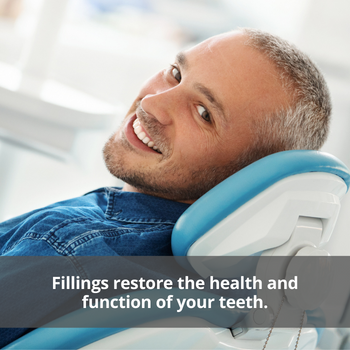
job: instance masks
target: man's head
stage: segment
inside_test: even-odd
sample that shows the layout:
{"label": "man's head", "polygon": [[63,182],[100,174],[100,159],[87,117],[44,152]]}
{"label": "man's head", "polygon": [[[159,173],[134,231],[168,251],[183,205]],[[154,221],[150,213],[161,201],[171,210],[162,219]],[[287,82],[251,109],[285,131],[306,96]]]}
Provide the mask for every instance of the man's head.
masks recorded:
{"label": "man's head", "polygon": [[244,29],[213,37],[178,55],[173,65],[160,72],[145,83],[120,128],[110,139],[104,149],[105,161],[111,173],[125,181],[129,189],[178,201],[194,201],[221,181],[250,163],[268,154],[289,149],[318,149],[323,143],[327,134],[330,109],[329,95],[323,78],[308,58],[283,40],[255,30]]}

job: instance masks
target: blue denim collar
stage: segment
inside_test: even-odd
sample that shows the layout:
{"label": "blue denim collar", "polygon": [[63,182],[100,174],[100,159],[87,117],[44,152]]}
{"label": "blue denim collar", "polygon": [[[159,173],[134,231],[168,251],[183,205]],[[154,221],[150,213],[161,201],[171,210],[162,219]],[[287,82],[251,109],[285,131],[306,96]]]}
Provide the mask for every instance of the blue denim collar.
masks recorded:
{"label": "blue denim collar", "polygon": [[189,204],[182,203],[140,193],[130,192],[125,192],[118,188],[106,188],[107,202],[107,206],[105,214],[107,219],[133,223],[156,223],[175,224],[178,219],[189,206]]}

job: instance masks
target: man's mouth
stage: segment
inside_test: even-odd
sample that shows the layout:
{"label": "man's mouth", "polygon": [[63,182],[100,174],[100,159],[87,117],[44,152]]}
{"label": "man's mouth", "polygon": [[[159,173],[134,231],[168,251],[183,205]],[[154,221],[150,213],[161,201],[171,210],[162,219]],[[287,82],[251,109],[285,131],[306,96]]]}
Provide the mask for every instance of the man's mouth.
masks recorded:
{"label": "man's mouth", "polygon": [[150,139],[143,128],[137,116],[133,123],[133,129],[135,134],[140,141],[141,141],[150,148],[154,150],[159,153],[161,153],[158,149],[153,140]]}

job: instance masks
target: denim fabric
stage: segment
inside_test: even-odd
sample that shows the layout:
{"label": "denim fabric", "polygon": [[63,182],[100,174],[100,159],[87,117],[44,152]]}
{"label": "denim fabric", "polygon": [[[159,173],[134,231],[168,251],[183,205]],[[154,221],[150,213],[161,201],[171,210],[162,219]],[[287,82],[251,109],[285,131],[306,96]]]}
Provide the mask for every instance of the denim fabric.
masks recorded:
{"label": "denim fabric", "polygon": [[171,248],[171,235],[173,227],[177,220],[189,205],[139,193],[124,192],[117,188],[102,188],[89,193],[84,196],[53,204],[12,219],[0,224],[0,256],[37,256],[41,255],[50,256],[89,256],[138,255],[151,256],[172,255]]}
{"label": "denim fabric", "polygon": [[[117,255],[148,256],[172,255],[171,246],[171,235],[173,227],[177,220],[189,205],[138,193],[124,192],[117,188],[102,188],[89,193],[84,196],[61,202],[56,203],[9,220],[0,224],[0,256],[113,256]],[[0,349],[30,330],[23,328],[21,329],[0,329]]]}

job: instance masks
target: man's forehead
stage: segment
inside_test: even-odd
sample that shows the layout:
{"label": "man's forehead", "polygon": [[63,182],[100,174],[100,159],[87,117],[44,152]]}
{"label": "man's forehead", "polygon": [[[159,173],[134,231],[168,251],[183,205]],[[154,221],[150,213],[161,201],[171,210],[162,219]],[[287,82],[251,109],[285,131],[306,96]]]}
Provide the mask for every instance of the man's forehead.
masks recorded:
{"label": "man's forehead", "polygon": [[256,66],[259,61],[267,61],[260,52],[246,44],[247,40],[247,36],[241,32],[237,31],[232,31],[232,32],[221,34],[210,38],[187,50],[178,55],[177,60],[180,64],[185,62],[192,68],[196,67],[199,69],[207,68],[217,73],[224,72],[225,75],[229,74],[233,80],[238,69],[242,74],[242,69],[247,71],[247,73],[252,70],[252,66]]}
{"label": "man's forehead", "polygon": [[241,32],[236,30],[237,31],[233,31],[217,35],[209,38],[203,41],[189,49],[188,52],[195,51],[214,51],[219,49],[222,47],[229,48],[244,44],[246,40],[246,35]]}
{"label": "man's forehead", "polygon": [[203,69],[203,64],[212,70],[219,71],[228,70],[232,73],[231,69],[235,63],[243,62],[246,61],[247,56],[255,56],[260,54],[245,44],[246,40],[246,36],[242,33],[238,31],[232,31],[232,32],[221,34],[210,38],[198,44],[193,47],[179,53],[176,57],[176,61],[184,68],[190,68],[201,67],[198,69]]}

